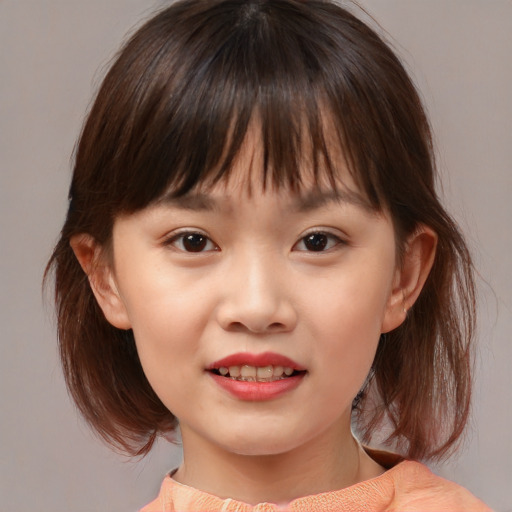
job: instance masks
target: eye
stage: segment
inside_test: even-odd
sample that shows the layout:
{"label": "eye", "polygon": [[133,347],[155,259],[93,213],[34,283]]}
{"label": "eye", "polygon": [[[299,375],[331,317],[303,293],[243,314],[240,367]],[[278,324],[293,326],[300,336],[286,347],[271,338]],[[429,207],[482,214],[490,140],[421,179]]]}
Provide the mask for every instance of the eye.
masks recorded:
{"label": "eye", "polygon": [[340,238],[330,233],[318,231],[319,232],[311,232],[302,238],[295,244],[294,249],[299,251],[318,252],[326,251],[340,244],[345,243]]}
{"label": "eye", "polygon": [[219,250],[218,246],[211,241],[205,234],[198,232],[192,232],[181,232],[170,237],[165,243],[165,245],[172,246],[180,251],[194,253],[206,252]]}

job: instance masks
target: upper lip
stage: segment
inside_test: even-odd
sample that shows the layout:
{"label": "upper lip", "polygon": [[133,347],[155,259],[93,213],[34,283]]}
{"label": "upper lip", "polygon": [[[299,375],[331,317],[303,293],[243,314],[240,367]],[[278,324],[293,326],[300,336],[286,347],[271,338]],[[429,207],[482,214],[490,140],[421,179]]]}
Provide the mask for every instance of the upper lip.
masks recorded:
{"label": "upper lip", "polygon": [[258,367],[275,366],[289,367],[297,371],[304,371],[305,368],[291,359],[283,355],[271,352],[266,352],[258,354],[245,352],[232,354],[210,364],[207,368],[207,370],[211,370],[218,369],[222,367],[241,366],[245,365]]}

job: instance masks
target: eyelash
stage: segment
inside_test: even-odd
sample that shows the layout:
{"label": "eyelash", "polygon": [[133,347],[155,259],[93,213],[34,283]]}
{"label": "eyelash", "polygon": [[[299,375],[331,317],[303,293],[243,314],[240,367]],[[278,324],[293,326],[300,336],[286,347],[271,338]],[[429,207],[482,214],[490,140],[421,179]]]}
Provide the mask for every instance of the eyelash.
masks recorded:
{"label": "eyelash", "polygon": [[305,244],[307,239],[313,236],[319,235],[327,239],[327,246],[331,241],[331,245],[326,248],[321,246],[321,250],[314,250],[302,249],[301,252],[327,252],[335,248],[340,245],[344,245],[347,243],[343,239],[336,235],[327,231],[317,230],[312,230],[301,237],[299,241],[294,245],[294,249],[300,244]]}
{"label": "eyelash", "polygon": [[[204,233],[199,231],[182,231],[174,234],[164,241],[164,246],[172,246],[179,251],[186,253],[198,254],[218,251],[221,249]],[[302,252],[315,252],[322,253],[327,252],[335,248],[339,245],[346,245],[346,242],[338,236],[326,231],[318,230],[314,230],[307,233],[303,236],[294,244],[293,249]],[[190,250],[191,246],[187,249],[186,244],[186,239],[188,236],[191,243],[194,235],[202,238],[195,241],[199,244],[195,248],[199,250]],[[320,249],[308,249],[306,245],[308,237],[310,242],[314,244]],[[313,240],[312,236],[319,236],[324,238]],[[296,249],[301,244],[306,248],[300,249]]]}
{"label": "eyelash", "polygon": [[[172,246],[178,250],[185,253],[199,254],[198,253],[217,251],[221,249],[205,234],[199,231],[188,230],[175,233],[165,240],[164,243],[165,246]],[[185,244],[186,237],[191,237],[196,236],[202,237],[204,241],[205,245],[198,248],[201,249],[196,251],[192,250],[187,250],[184,244]],[[209,245],[214,247],[206,250],[204,249]],[[177,246],[181,243],[181,247]]]}

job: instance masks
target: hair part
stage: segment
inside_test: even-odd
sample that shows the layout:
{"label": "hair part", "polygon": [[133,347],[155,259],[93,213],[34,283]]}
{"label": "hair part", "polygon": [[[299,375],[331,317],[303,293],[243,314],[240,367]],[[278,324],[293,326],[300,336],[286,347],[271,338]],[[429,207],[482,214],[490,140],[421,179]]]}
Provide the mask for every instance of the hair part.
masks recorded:
{"label": "hair part", "polygon": [[87,278],[70,248],[70,237],[85,232],[107,248],[116,216],[140,211],[170,190],[179,197],[198,186],[228,179],[249,130],[256,118],[263,151],[262,184],[299,190],[303,187],[305,159],[316,184],[326,178],[333,187],[339,183],[339,167],[332,144],[341,152],[354,179],[374,210],[389,210],[400,246],[421,224],[431,227],[439,237],[436,260],[425,286],[403,325],[385,336],[378,348],[369,383],[353,415],[358,429],[368,443],[386,418],[393,428],[390,438],[411,459],[440,458],[457,442],[468,419],[470,395],[470,343],[474,332],[475,302],[471,259],[460,231],[440,203],[435,191],[436,174],[430,126],[416,90],[398,58],[374,31],[336,3],[322,0],[182,0],[171,5],[141,27],[124,46],[105,78],[87,118],[77,146],[68,213],[60,238],[47,267],[46,275],[54,270],[60,353],[68,389],[84,417],[106,441],[131,454],[147,454],[157,436],[175,429],[176,419],[153,392],[144,374],[136,350],[132,332],[116,329],[107,322],[94,297]]}

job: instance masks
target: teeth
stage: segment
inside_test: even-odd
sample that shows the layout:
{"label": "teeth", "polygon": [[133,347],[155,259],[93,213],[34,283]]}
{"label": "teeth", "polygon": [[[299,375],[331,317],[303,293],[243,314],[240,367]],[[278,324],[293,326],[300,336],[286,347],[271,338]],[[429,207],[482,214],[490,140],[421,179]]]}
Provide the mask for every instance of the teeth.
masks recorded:
{"label": "teeth", "polygon": [[268,366],[264,367],[258,367],[256,371],[256,375],[258,380],[265,379],[269,379],[273,377],[273,367],[271,366]]}
{"label": "teeth", "polygon": [[220,375],[243,381],[255,381],[268,382],[274,380],[279,380],[291,376],[294,372],[293,368],[287,367],[269,365],[264,367],[258,367],[247,365],[240,366],[220,367],[218,371]]}
{"label": "teeth", "polygon": [[241,367],[241,377],[244,378],[255,378],[257,375],[257,371],[256,367],[245,365]]}
{"label": "teeth", "polygon": [[275,366],[273,369],[273,376],[276,377],[280,377],[282,376],[284,372],[284,368],[281,366]]}
{"label": "teeth", "polygon": [[229,368],[229,373],[231,377],[236,378],[240,377],[241,371],[241,370],[240,366],[232,366],[230,367]]}

